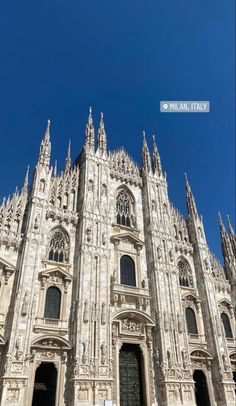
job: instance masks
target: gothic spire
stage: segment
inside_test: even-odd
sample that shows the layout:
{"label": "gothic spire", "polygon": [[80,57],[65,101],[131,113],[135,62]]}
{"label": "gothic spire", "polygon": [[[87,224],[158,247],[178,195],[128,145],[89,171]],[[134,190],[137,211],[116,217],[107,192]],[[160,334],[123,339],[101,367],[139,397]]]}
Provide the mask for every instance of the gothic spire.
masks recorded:
{"label": "gothic spire", "polygon": [[160,176],[162,172],[161,161],[159,153],[155,139],[155,135],[153,135],[153,170],[154,174],[156,173]]}
{"label": "gothic spire", "polygon": [[24,184],[22,190],[23,193],[27,193],[28,192],[28,188],[29,174],[29,165],[28,165],[25,177]]}
{"label": "gothic spire", "polygon": [[195,201],[187,176],[187,174],[185,174],[186,186],[186,194],[187,206],[188,212],[190,216],[192,215],[196,216],[198,215]]}
{"label": "gothic spire", "polygon": [[227,215],[228,224],[229,232],[229,237],[231,244],[232,250],[234,254],[234,255],[236,259],[236,235],[233,228],[231,223],[230,220],[229,215]]}
{"label": "gothic spire", "polygon": [[41,142],[40,151],[39,156],[38,163],[42,165],[46,165],[49,166],[50,162],[51,145],[50,138],[50,120],[48,120],[47,126],[43,140]]}
{"label": "gothic spire", "polygon": [[57,175],[57,160],[55,160],[53,174],[54,177],[58,176]]}
{"label": "gothic spire", "polygon": [[107,141],[105,129],[103,117],[103,113],[101,113],[100,128],[99,126],[98,135],[98,148],[102,153],[105,152],[106,152],[107,146]]}
{"label": "gothic spire", "polygon": [[232,249],[229,237],[227,233],[223,222],[221,216],[220,212],[219,211],[218,215],[220,230],[221,241],[222,249],[223,254],[224,258],[230,262],[230,258],[232,257]]}
{"label": "gothic spire", "polygon": [[69,140],[67,155],[65,162],[65,172],[68,172],[70,170],[71,166],[71,141]]}
{"label": "gothic spire", "polygon": [[85,145],[89,148],[94,148],[94,129],[92,115],[92,109],[90,106],[89,110],[89,114],[87,123],[85,131]]}
{"label": "gothic spire", "polygon": [[143,131],[143,138],[142,155],[142,160],[143,170],[148,173],[151,169],[151,161],[150,154],[147,143],[146,138],[145,131]]}

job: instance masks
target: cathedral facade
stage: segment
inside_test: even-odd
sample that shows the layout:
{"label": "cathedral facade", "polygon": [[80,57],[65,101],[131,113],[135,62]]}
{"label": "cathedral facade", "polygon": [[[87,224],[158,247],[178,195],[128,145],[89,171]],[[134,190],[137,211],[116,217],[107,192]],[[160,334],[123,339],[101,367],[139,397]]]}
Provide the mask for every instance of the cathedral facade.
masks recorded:
{"label": "cathedral facade", "polygon": [[76,160],[72,165],[69,146],[64,169],[59,175],[50,165],[50,121],[41,144],[38,159],[30,187],[27,172],[23,188],[8,199],[3,199],[0,209],[0,406],[103,406],[181,406],[235,406],[236,351],[235,346],[236,236],[230,222],[228,231],[219,219],[224,261],[223,267],[208,248],[202,221],[186,176],[186,195],[188,215],[185,219],[169,202],[166,176],[162,169],[161,162],[155,139],[151,155],[144,134],[141,169],[123,148],[108,153],[103,115],[95,138],[91,109],[85,131],[84,147]]}

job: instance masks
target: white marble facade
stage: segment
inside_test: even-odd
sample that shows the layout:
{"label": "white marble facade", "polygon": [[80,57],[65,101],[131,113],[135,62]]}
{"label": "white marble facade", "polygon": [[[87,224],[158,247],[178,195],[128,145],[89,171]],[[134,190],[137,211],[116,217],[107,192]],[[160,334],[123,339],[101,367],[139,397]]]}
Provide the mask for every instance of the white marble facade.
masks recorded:
{"label": "white marble facade", "polygon": [[[105,405],[107,400],[112,400],[113,406],[129,406],[121,400],[120,369],[120,350],[126,344],[132,344],[140,350],[142,375],[140,382],[143,393],[139,405],[195,405],[195,383],[200,370],[205,376],[210,405],[235,406],[234,380],[236,371],[235,326],[236,236],[230,223],[227,233],[221,218],[219,219],[224,259],[223,267],[211,252],[206,241],[203,222],[198,212],[190,186],[186,177],[186,190],[188,218],[184,218],[169,201],[166,176],[162,169],[159,153],[154,139],[151,157],[144,134],[141,169],[123,148],[108,153],[106,134],[102,115],[98,134],[95,138],[91,109],[85,131],[84,148],[73,165],[71,161],[69,145],[64,171],[58,175],[57,169],[50,166],[50,121],[41,144],[39,156],[29,189],[27,172],[22,190],[1,203],[0,212],[0,406],[31,406],[37,382],[36,374],[41,365],[55,369],[54,399],[48,405],[62,406]],[[52,308],[46,303],[50,288],[59,295],[58,315],[50,317]],[[133,282],[124,283],[121,266],[125,255],[132,264]],[[190,328],[186,320],[187,313],[196,320]]]}

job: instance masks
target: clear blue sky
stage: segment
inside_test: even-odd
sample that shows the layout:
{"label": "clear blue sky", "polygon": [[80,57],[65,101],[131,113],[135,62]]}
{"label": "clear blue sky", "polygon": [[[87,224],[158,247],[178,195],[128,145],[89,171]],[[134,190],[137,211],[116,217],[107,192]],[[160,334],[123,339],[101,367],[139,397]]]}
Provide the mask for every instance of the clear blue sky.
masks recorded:
{"label": "clear blue sky", "polygon": [[[0,71],[0,132],[1,136],[0,183],[0,196],[8,195],[14,191],[16,185],[21,186],[26,168],[29,163],[32,171],[37,158],[40,141],[45,129],[47,119],[51,118],[52,159],[59,159],[59,169],[63,167],[68,140],[71,139],[73,159],[79,152],[83,142],[88,106],[93,106],[95,124],[98,125],[99,115],[103,110],[110,150],[123,145],[136,160],[140,163],[142,136],[142,130],[145,129],[151,145],[151,135],[155,132],[163,164],[168,177],[170,199],[185,214],[185,189],[183,172],[187,172],[200,211],[203,215],[206,233],[211,248],[220,257],[220,246],[216,211],[221,210],[223,217],[229,213],[234,224],[235,199],[234,76],[234,0],[208,0],[164,0],[142,1],[138,0],[100,1],[63,0],[19,1],[14,0],[1,3],[0,18],[1,58]],[[160,100],[211,100],[211,114],[161,114],[159,110]]]}

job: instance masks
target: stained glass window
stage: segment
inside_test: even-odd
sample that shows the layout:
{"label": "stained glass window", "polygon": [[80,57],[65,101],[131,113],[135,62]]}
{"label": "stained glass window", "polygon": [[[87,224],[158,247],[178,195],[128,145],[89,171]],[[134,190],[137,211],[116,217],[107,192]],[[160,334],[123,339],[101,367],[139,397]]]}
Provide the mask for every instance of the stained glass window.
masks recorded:
{"label": "stained glass window", "polygon": [[133,221],[132,208],[132,204],[130,196],[124,191],[123,190],[119,192],[119,193],[116,200],[116,220],[117,224],[123,225],[127,227],[129,227],[134,226]]}
{"label": "stained glass window", "polygon": [[48,259],[53,261],[60,262],[68,262],[69,247],[69,243],[68,238],[65,233],[62,230],[58,229],[53,232],[50,242],[49,253]]}
{"label": "stained glass window", "polygon": [[179,275],[179,282],[180,286],[189,287],[193,287],[193,283],[191,269],[187,261],[180,260],[178,263]]}

